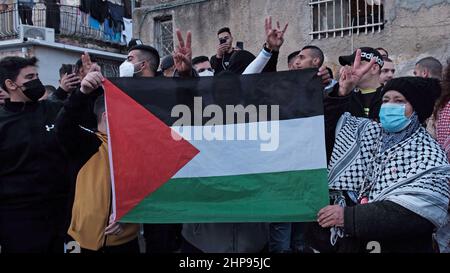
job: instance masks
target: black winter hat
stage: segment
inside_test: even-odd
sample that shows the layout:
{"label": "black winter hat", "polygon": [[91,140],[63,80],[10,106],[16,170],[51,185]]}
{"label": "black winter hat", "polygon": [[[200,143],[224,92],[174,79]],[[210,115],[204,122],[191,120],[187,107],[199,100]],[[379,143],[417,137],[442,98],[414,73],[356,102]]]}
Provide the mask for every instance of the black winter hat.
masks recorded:
{"label": "black winter hat", "polygon": [[389,81],[386,84],[383,88],[383,94],[387,92],[392,90],[400,92],[408,101],[412,106],[417,114],[421,123],[425,122],[428,118],[432,115],[436,101],[440,97],[441,91],[441,86],[439,80],[435,79],[416,77],[399,77],[401,78],[396,78]]}

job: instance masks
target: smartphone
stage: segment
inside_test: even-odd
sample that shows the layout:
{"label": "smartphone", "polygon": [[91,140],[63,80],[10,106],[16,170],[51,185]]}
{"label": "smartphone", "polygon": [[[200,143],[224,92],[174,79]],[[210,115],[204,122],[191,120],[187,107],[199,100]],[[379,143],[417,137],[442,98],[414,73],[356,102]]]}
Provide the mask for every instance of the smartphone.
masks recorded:
{"label": "smartphone", "polygon": [[223,44],[227,42],[227,38],[220,38],[219,40],[221,45],[222,44]]}
{"label": "smartphone", "polygon": [[244,50],[244,42],[240,41],[239,41],[236,43],[236,47],[242,50]]}
{"label": "smartphone", "polygon": [[62,74],[66,74],[69,75],[73,73],[74,73],[74,65],[68,64],[63,64],[62,67]]}

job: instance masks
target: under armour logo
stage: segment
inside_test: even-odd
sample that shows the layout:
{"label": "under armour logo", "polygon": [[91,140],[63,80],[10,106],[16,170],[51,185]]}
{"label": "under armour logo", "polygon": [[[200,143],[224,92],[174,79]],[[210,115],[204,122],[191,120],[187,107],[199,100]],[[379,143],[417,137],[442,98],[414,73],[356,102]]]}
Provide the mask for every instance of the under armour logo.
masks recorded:
{"label": "under armour logo", "polygon": [[369,252],[370,253],[374,253],[378,254],[381,253],[381,244],[379,242],[375,241],[372,241],[367,244],[366,248]]}
{"label": "under armour logo", "polygon": [[46,131],[49,132],[55,128],[55,125],[50,125],[52,126],[46,125],[45,124]]}
{"label": "under armour logo", "polygon": [[81,253],[81,247],[78,242],[74,241],[71,241],[66,244],[64,244],[65,253]]}

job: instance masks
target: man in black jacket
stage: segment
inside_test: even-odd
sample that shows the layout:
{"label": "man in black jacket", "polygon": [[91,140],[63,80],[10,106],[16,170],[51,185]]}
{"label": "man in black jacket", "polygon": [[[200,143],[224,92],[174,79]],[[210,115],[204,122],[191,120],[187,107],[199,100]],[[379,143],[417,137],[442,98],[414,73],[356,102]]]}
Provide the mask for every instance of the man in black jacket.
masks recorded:
{"label": "man in black jacket", "polygon": [[[335,127],[341,115],[333,114],[337,112],[343,113],[348,112],[357,117],[365,117],[374,120],[378,120],[378,115],[382,102],[382,87],[379,81],[381,70],[384,64],[383,60],[379,52],[372,48],[367,47],[363,47],[352,54],[353,55],[339,57],[339,62],[344,66],[341,70],[339,83],[334,86],[332,91],[325,95],[324,103],[325,111],[326,136],[327,158],[329,159],[333,150],[334,142]],[[344,75],[349,74],[351,77],[351,67],[354,63],[357,52],[359,52],[362,66],[368,66],[372,59],[373,60],[368,71],[358,77],[358,81],[346,81]]]}
{"label": "man in black jacket", "polygon": [[[353,115],[359,117],[368,117],[372,119],[377,119],[381,104],[381,91],[382,87],[379,81],[381,70],[384,64],[384,62],[380,54],[374,48],[364,47],[360,49],[361,51],[361,63],[364,64],[370,62],[373,57],[376,63],[372,65],[370,69],[355,85],[357,86],[343,85],[341,80],[334,88],[327,99],[334,103],[347,103],[348,111]],[[340,74],[342,74],[342,70],[348,70],[354,62],[356,54],[356,50],[352,55],[339,57],[340,64],[344,66],[342,69]]]}
{"label": "man in black jacket", "polygon": [[0,87],[0,106],[4,104],[5,100],[5,99],[9,98],[9,96],[7,92],[5,91]]}
{"label": "man in black jacket", "polygon": [[230,64],[230,59],[236,49],[232,46],[233,38],[230,30],[227,26],[219,30],[217,34],[219,44],[217,46],[217,51],[216,55],[212,56],[210,59],[211,64],[216,74],[220,73],[222,71],[227,70]]}
{"label": "man in black jacket", "polygon": [[19,57],[6,57],[0,61],[0,80],[2,88],[11,96],[0,109],[0,239],[1,253],[18,252],[64,252],[64,237],[66,229],[67,196],[69,187],[68,164],[57,141],[54,126],[55,118],[62,105],[51,101],[37,101],[46,91],[38,77],[36,65],[37,58],[27,59]]}

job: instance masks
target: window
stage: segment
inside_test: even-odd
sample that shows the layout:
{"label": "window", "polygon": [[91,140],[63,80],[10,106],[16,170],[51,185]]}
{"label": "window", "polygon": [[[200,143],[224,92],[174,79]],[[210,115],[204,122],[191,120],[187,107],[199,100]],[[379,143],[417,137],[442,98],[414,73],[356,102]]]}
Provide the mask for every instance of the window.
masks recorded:
{"label": "window", "polygon": [[119,77],[119,67],[121,63],[120,61],[116,61],[108,59],[101,58],[97,57],[97,60],[101,67],[102,73],[105,77]]}
{"label": "window", "polygon": [[380,32],[384,27],[384,15],[383,0],[310,0],[311,24],[311,34],[312,39],[317,39],[340,36],[364,33],[375,32]]}
{"label": "window", "polygon": [[158,50],[162,57],[170,54],[172,54],[172,53],[174,49],[173,36],[173,24],[172,17],[170,16],[168,17],[160,18],[155,20],[155,35],[156,45]]}

